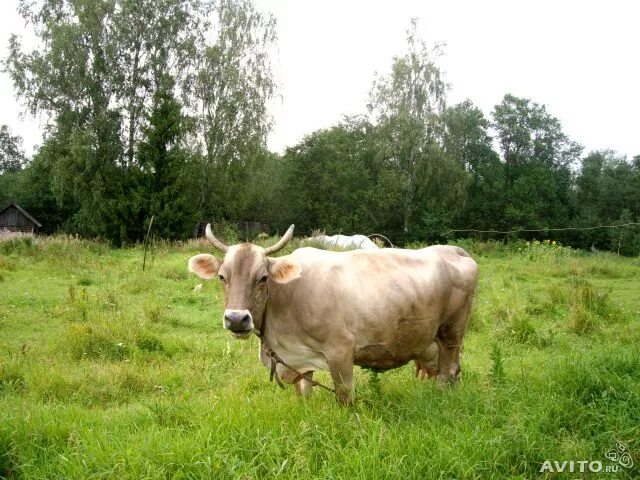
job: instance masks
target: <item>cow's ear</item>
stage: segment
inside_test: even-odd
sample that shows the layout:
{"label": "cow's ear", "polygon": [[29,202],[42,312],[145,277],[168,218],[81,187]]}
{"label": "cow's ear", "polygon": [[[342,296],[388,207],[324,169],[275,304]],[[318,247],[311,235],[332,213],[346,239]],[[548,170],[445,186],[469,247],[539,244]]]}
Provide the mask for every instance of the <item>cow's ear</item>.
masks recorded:
{"label": "cow's ear", "polygon": [[199,254],[191,258],[188,263],[188,269],[203,279],[213,279],[217,274],[221,263],[213,256],[209,254]]}
{"label": "cow's ear", "polygon": [[287,283],[300,277],[302,272],[301,266],[296,262],[285,259],[269,259],[269,268],[268,268],[270,277],[275,281],[282,284]]}

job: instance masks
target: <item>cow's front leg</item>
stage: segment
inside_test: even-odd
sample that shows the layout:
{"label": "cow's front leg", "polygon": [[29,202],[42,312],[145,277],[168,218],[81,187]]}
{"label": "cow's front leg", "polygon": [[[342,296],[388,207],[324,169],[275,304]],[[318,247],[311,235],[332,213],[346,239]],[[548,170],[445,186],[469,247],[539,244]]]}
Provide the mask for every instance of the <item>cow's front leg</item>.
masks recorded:
{"label": "cow's front leg", "polygon": [[334,385],[337,398],[340,403],[344,405],[349,405],[353,403],[354,394],[353,379],[353,353],[352,349],[349,353],[345,352],[341,355],[337,355],[327,359],[330,372]]}
{"label": "cow's front leg", "polygon": [[296,394],[304,398],[309,398],[312,393],[313,387],[313,372],[307,372],[302,379],[298,381],[295,385]]}
{"label": "cow's front leg", "polygon": [[344,405],[349,405],[353,403],[354,394],[353,381],[353,361],[341,360],[337,361],[329,361],[330,372],[335,388],[336,395],[339,402]]}
{"label": "cow's front leg", "polygon": [[343,332],[343,335],[334,337],[332,344],[335,346],[330,350],[326,352],[326,357],[330,372],[335,388],[336,395],[339,402],[344,405],[349,405],[353,403],[354,394],[353,375],[355,340],[349,332]]}

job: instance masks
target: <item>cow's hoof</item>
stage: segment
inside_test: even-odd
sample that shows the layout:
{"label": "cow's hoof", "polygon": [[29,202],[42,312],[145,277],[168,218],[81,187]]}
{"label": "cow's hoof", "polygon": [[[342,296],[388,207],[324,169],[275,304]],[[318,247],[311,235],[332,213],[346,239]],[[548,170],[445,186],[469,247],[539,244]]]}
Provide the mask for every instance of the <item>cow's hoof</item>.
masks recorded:
{"label": "cow's hoof", "polygon": [[354,401],[353,394],[350,392],[341,391],[337,389],[336,391],[336,395],[338,402],[341,406],[352,406]]}

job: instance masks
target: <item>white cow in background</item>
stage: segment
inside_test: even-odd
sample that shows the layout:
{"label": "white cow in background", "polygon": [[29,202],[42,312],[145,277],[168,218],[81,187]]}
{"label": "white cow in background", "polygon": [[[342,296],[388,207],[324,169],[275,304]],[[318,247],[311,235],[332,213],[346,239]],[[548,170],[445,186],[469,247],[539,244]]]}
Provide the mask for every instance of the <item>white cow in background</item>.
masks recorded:
{"label": "white cow in background", "polygon": [[365,250],[377,249],[379,248],[369,237],[362,235],[355,235],[351,236],[338,234],[333,236],[321,235],[305,239],[305,244],[319,245],[326,249],[333,249],[354,250],[358,249]]}

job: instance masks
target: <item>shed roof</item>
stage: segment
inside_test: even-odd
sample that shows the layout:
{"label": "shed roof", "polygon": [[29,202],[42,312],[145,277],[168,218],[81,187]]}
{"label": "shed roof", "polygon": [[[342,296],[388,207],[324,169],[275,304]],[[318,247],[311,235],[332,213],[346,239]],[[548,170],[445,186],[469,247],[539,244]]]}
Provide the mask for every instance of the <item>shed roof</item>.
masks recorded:
{"label": "shed roof", "polygon": [[39,228],[42,227],[42,224],[26,211],[19,205],[16,203],[11,203],[0,209],[0,213],[1,213],[6,210],[10,207],[13,206],[17,209],[26,217],[32,222],[38,226]]}

